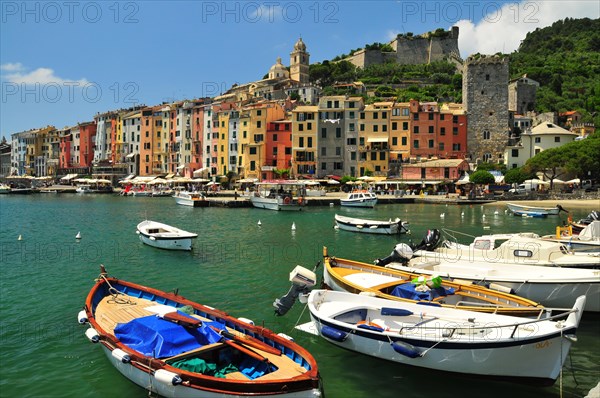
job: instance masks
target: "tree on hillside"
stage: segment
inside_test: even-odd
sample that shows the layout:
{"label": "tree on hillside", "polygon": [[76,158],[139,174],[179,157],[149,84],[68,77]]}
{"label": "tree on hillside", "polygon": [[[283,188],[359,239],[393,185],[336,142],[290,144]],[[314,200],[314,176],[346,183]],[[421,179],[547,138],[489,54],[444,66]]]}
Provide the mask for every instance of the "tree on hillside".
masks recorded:
{"label": "tree on hillside", "polygon": [[485,170],[478,170],[471,174],[469,177],[470,182],[474,183],[479,185],[492,184],[495,182],[495,178],[492,174]]}

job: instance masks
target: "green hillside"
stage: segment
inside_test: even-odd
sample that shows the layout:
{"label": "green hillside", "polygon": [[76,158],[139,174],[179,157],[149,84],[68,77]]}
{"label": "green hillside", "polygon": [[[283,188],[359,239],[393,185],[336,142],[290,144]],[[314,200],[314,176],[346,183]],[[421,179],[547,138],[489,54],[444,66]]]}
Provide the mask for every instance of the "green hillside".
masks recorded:
{"label": "green hillside", "polygon": [[511,54],[510,73],[512,79],[525,74],[541,84],[537,94],[537,111],[543,112],[552,111],[564,112],[571,110],[579,110],[584,116],[584,121],[589,122],[594,121],[596,126],[600,126],[600,60],[600,19],[567,19],[556,22],[550,26],[528,33],[517,51]]}
{"label": "green hillside", "polygon": [[[600,126],[600,19],[567,19],[556,22],[551,26],[533,31],[527,34],[518,50],[511,54],[510,73],[512,79],[524,74],[540,83],[540,88],[537,95],[537,112],[579,110],[584,116],[584,121],[589,122],[594,121],[596,126]],[[310,65],[310,81],[323,87],[326,95],[348,93],[343,89],[333,87],[337,83],[348,83],[361,80],[375,96],[365,98],[368,103],[385,98],[395,98],[403,102],[411,98],[423,101],[461,101],[462,77],[451,63],[438,62],[427,65],[402,65],[391,63],[370,66],[362,70],[338,56],[332,60]],[[365,47],[381,45],[381,43],[374,43]]]}

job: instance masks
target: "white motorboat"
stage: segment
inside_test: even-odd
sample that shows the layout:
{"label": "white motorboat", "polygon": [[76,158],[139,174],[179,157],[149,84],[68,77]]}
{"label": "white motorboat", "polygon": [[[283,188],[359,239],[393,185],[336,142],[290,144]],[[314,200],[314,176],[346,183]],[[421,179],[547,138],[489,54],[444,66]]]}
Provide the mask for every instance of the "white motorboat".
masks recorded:
{"label": "white motorboat", "polygon": [[572,304],[565,321],[556,316],[544,319],[528,319],[504,315],[466,311],[451,308],[433,307],[395,301],[363,295],[325,290],[313,290],[308,297],[308,307],[313,324],[297,326],[303,331],[312,328],[324,339],[342,348],[394,362],[437,370],[482,376],[515,378],[527,381],[551,384],[558,378],[575,336],[586,300],[584,296],[578,297]]}
{"label": "white motorboat", "polygon": [[304,192],[305,191],[304,184],[297,181],[281,180],[283,181],[268,181],[255,183],[257,190],[249,197],[253,207],[279,211],[300,211],[306,204]]}
{"label": "white motorboat", "polygon": [[545,217],[549,215],[558,215],[560,211],[565,211],[559,204],[554,207],[542,207],[522,205],[513,203],[507,203],[507,206],[512,213],[517,216],[540,217]]}
{"label": "white motorboat", "polygon": [[86,179],[80,178],[73,181],[79,184],[76,189],[76,193],[84,194],[88,194],[92,193],[95,194],[108,193],[112,193],[114,190],[111,184],[111,181],[103,179]]}
{"label": "white motorboat", "polygon": [[516,264],[557,267],[600,268],[600,254],[592,252],[574,252],[568,248],[566,244],[549,240],[542,239],[539,235],[532,233],[510,233],[508,234],[494,234],[475,237],[473,243],[466,245],[447,240],[443,242],[442,246],[432,251],[420,251],[414,254],[425,258],[442,258],[449,259],[458,264],[490,262],[497,265],[508,264]]}
{"label": "white motorboat", "polygon": [[[532,300],[540,303],[546,307],[563,308],[569,308],[578,296],[585,295],[587,299],[585,310],[592,312],[600,312],[600,270],[556,267],[545,267],[530,265],[525,265],[521,262],[513,263],[498,263],[491,261],[458,261],[454,258],[444,256],[443,252],[434,252],[419,250],[413,252],[406,244],[398,244],[389,256],[375,261],[376,265],[383,266],[403,271],[424,275],[428,277],[440,276],[445,279],[463,281],[489,286],[493,284],[496,289],[503,289],[509,292]],[[435,247],[433,243],[427,241],[428,246]],[[424,242],[431,236],[436,235],[429,233]],[[417,257],[425,252],[429,255]],[[424,246],[422,241],[419,247]]]}
{"label": "white motorboat", "polygon": [[0,194],[7,194],[11,192],[11,187],[8,185],[4,184],[0,184]]}
{"label": "white motorboat", "polygon": [[389,235],[400,234],[409,232],[409,223],[398,218],[392,219],[385,221],[362,219],[343,216],[336,214],[335,219],[336,227],[343,230],[366,233],[379,234],[385,234]]}
{"label": "white motorboat", "polygon": [[185,231],[172,226],[157,222],[148,220],[145,220],[137,225],[137,233],[141,241],[146,244],[157,248],[173,250],[191,250],[193,239],[197,238],[197,234]]}
{"label": "white motorboat", "polygon": [[363,207],[372,208],[376,205],[377,201],[377,197],[374,193],[364,190],[358,191],[351,191],[345,199],[340,199],[341,206],[354,207]]}
{"label": "white motorboat", "polygon": [[195,207],[206,207],[210,204],[206,199],[203,194],[198,192],[180,191],[176,191],[173,197],[177,204],[186,206]]}

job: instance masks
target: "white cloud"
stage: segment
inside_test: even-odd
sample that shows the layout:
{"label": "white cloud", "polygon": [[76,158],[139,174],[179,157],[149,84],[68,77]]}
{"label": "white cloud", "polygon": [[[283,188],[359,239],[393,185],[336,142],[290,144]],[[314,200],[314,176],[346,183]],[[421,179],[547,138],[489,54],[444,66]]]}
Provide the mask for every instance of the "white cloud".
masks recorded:
{"label": "white cloud", "polygon": [[77,79],[79,80],[62,78],[55,75],[54,70],[49,68],[38,68],[30,72],[25,72],[25,68],[19,63],[15,64],[2,64],[2,70],[14,72],[3,76],[9,82],[17,84],[47,84],[51,83],[58,84],[63,84],[67,83],[72,84],[85,85],[89,83],[85,78]]}
{"label": "white cloud", "polygon": [[489,8],[490,12],[486,15],[476,24],[469,20],[464,19],[453,24],[459,27],[459,48],[463,58],[475,53],[490,54],[499,52],[510,53],[517,49],[528,32],[548,26],[557,21],[568,17],[573,18],[581,18],[585,17],[596,18],[600,17],[600,2],[583,0],[564,2],[547,0],[538,1],[524,0],[518,3],[509,3],[502,6]]}
{"label": "white cloud", "polygon": [[20,63],[6,63],[1,65],[0,66],[0,70],[4,71],[13,72],[20,71],[24,69],[23,65]]}

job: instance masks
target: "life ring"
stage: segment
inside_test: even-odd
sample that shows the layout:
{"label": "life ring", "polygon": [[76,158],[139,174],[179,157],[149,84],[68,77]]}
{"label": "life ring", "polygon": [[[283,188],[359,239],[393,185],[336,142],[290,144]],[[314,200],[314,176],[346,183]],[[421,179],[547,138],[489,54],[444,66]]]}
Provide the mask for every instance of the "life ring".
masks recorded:
{"label": "life ring", "polygon": [[298,197],[297,202],[300,206],[303,202],[303,198],[302,197]]}
{"label": "life ring", "polygon": [[292,199],[288,196],[286,196],[283,201],[285,205],[286,204],[290,204],[291,200]]}

